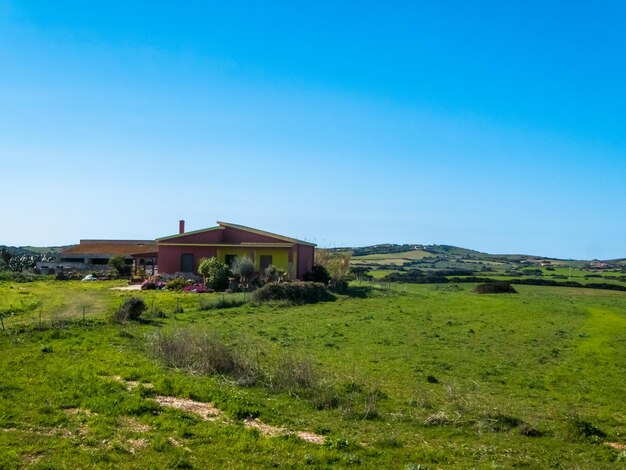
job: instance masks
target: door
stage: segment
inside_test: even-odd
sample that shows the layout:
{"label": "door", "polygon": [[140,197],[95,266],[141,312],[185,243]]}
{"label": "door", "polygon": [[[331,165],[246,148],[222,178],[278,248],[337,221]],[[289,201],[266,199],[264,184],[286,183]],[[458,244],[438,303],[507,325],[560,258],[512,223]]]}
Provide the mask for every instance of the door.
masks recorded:
{"label": "door", "polygon": [[181,272],[193,273],[194,271],[194,255],[192,254],[182,254],[181,257]]}
{"label": "door", "polygon": [[260,272],[263,273],[272,263],[272,256],[270,255],[261,255],[260,258]]}

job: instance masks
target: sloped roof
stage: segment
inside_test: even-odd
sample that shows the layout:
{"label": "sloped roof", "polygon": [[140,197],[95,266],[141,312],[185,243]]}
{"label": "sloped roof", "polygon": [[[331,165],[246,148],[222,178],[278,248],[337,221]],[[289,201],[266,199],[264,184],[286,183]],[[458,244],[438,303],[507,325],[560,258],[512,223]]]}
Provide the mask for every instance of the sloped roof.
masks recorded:
{"label": "sloped roof", "polygon": [[152,240],[81,240],[79,245],[75,245],[62,251],[60,256],[73,254],[94,255],[104,255],[127,256],[134,254],[156,252],[157,248],[156,242]]}
{"label": "sloped roof", "polygon": [[155,240],[158,242],[190,235],[217,230],[222,230],[227,227],[245,231],[259,235],[261,235],[296,244],[311,246],[316,246],[315,244],[301,240],[253,228],[241,225],[219,221],[217,221],[218,226],[208,228],[194,231],[186,232],[164,237],[158,238]]}
{"label": "sloped roof", "polygon": [[225,227],[229,227],[257,234],[275,238],[286,241],[303,245],[316,246],[315,244],[301,240],[276,234],[274,233],[236,224],[219,221],[217,223],[221,226]]}
{"label": "sloped roof", "polygon": [[156,241],[159,242],[165,240],[182,237],[183,236],[192,235],[207,232],[215,230],[222,230],[225,228],[220,226],[214,226],[216,227],[211,227],[203,229],[181,233],[180,233],[173,235],[157,238]]}

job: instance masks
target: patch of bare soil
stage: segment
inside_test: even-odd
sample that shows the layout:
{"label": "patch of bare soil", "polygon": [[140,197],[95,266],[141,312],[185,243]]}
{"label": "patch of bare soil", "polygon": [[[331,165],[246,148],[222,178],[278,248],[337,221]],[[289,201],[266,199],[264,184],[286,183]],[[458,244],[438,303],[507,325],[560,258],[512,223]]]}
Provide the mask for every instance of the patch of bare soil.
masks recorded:
{"label": "patch of bare soil", "polygon": [[193,400],[173,397],[161,396],[152,397],[162,406],[166,406],[171,407],[196,414],[206,420],[214,420],[216,416],[222,414],[222,412],[209,403],[198,402]]}
{"label": "patch of bare soil", "polygon": [[138,433],[147,433],[152,429],[151,426],[142,423],[135,419],[123,416],[118,419],[118,425],[123,428],[131,432]]}
{"label": "patch of bare soil", "polygon": [[78,415],[91,416],[95,413],[93,413],[89,410],[85,408],[68,408],[63,410],[66,414],[71,415]]}
{"label": "patch of bare soil", "polygon": [[126,286],[118,287],[113,287],[109,289],[111,290],[124,291],[132,291],[141,290],[141,284],[135,284]]}
{"label": "patch of bare soil", "polygon": [[297,432],[293,432],[285,428],[272,426],[261,422],[256,419],[246,419],[244,422],[244,426],[256,429],[262,434],[272,437],[272,436],[285,435],[294,435],[307,442],[320,445],[324,443],[325,439],[323,436],[308,432],[299,431]]}
{"label": "patch of bare soil", "polygon": [[22,461],[24,464],[29,466],[34,465],[40,461],[43,456],[43,453],[40,453],[36,454],[25,454],[21,456]]}
{"label": "patch of bare soil", "polygon": [[140,438],[138,439],[129,439],[126,441],[129,447],[128,451],[132,454],[133,454],[138,451],[147,447],[148,445],[148,440],[144,438]]}
{"label": "patch of bare soil", "polygon": [[615,442],[605,442],[604,444],[615,449],[620,450],[626,450],[626,444],[623,444]]}
{"label": "patch of bare soil", "polygon": [[189,452],[193,452],[189,448],[184,446],[181,442],[172,437],[169,437],[168,440],[173,446],[181,448],[186,451]]}
{"label": "patch of bare soil", "polygon": [[118,375],[115,375],[108,378],[121,383],[125,385],[130,390],[134,389],[140,385],[148,389],[149,389],[153,388],[153,384],[149,383],[143,383],[136,381],[123,379],[122,377]]}

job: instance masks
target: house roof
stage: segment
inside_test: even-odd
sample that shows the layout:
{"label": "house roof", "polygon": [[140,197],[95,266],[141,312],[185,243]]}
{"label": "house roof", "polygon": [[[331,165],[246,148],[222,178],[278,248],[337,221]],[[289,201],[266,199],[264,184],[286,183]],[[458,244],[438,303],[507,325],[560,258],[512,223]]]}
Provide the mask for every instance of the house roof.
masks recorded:
{"label": "house roof", "polygon": [[190,231],[173,235],[163,237],[155,239],[158,243],[164,240],[172,239],[184,236],[196,234],[207,232],[215,230],[224,230],[225,227],[217,226],[213,227],[192,231]]}
{"label": "house roof", "polygon": [[257,234],[275,238],[286,241],[303,245],[316,246],[315,244],[301,240],[293,238],[280,235],[274,233],[236,224],[218,221],[217,223],[221,226],[225,227],[229,227]]}
{"label": "house roof", "polygon": [[157,244],[151,240],[80,240],[80,244],[73,246],[62,251],[61,255],[79,254],[94,255],[105,255],[128,256],[135,254],[142,253],[157,252]]}
{"label": "house roof", "polygon": [[[218,230],[223,230],[228,227],[248,232],[273,238],[287,242],[310,246],[316,246],[315,244],[301,240],[253,228],[241,225],[219,221],[217,222],[218,226],[203,229],[159,238],[155,241],[159,242],[176,238],[183,236]],[[252,245],[252,243],[242,243],[242,245]]]}

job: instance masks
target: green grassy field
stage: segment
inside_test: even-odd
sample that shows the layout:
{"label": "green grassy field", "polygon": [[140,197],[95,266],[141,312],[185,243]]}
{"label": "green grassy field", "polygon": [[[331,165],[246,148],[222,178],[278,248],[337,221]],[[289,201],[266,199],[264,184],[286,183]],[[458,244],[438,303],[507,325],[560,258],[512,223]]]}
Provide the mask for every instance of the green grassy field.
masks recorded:
{"label": "green grassy field", "polygon": [[[234,468],[267,467],[324,468],[358,466],[366,468],[626,468],[626,427],[624,380],[626,372],[626,292],[517,285],[515,295],[475,295],[472,285],[391,285],[391,289],[373,289],[366,285],[352,285],[351,294],[334,302],[304,306],[250,305],[218,310],[201,310],[202,305],[220,300],[220,294],[195,295],[170,292],[140,292],[149,307],[142,322],[117,325],[106,319],[129,293],[109,290],[116,282],[86,284],[50,281],[20,284],[0,282],[0,297],[6,331],[0,333],[0,468]],[[231,375],[206,375],[164,365],[152,353],[155,336],[181,331],[210,333],[273,375],[305,363],[316,384],[277,389],[265,379],[246,386]],[[163,404],[161,397],[178,397],[214,405],[224,413],[211,420]],[[324,443],[310,443],[288,432],[308,432],[324,439]],[[90,305],[83,323],[83,306]]]}
{"label": "green grassy field", "polygon": [[422,250],[412,250],[404,252],[384,254],[373,254],[355,257],[353,258],[353,262],[355,265],[372,263],[396,265],[401,265],[405,262],[415,260],[433,257],[432,254]]}

